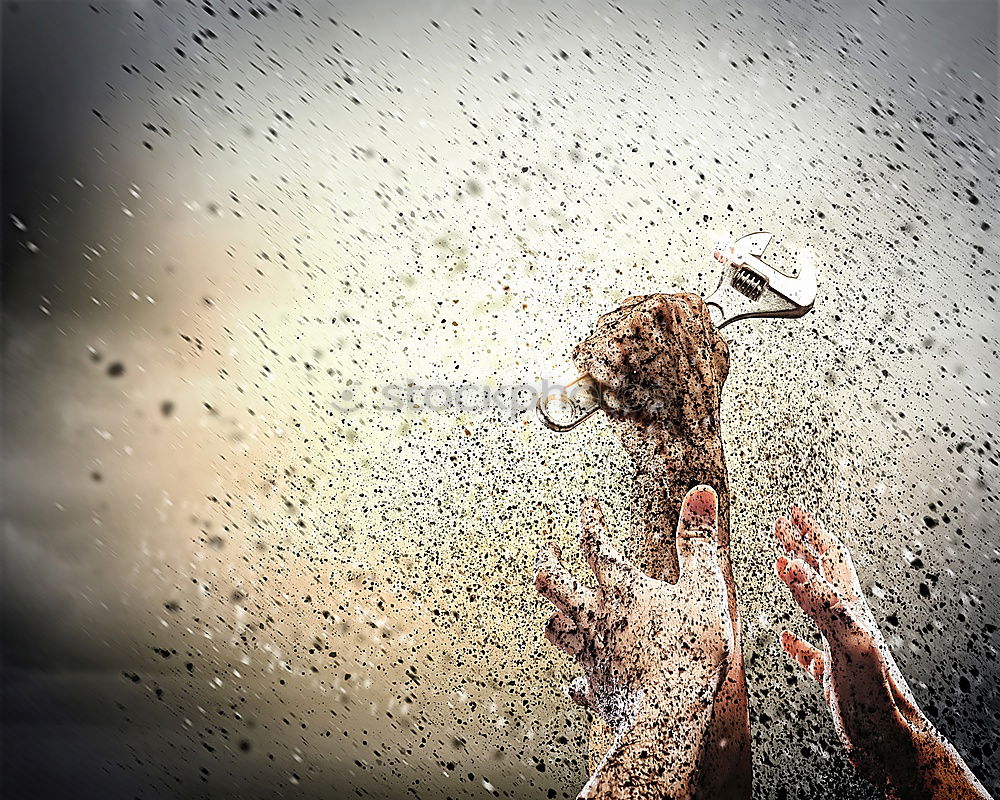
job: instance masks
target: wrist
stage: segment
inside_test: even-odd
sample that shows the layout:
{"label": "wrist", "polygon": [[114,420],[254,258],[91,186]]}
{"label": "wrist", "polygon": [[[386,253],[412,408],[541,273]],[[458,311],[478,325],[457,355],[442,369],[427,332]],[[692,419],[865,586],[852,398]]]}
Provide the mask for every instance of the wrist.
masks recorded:
{"label": "wrist", "polygon": [[680,448],[684,449],[702,446],[707,442],[721,440],[721,428],[718,417],[713,416],[691,421],[680,421],[673,419],[655,420],[643,426],[641,432],[641,437],[649,440],[664,448]]}
{"label": "wrist", "polygon": [[717,432],[701,438],[679,438],[668,436],[661,431],[643,430],[632,435],[623,437],[634,468],[632,507],[633,532],[638,546],[637,562],[650,577],[672,581],[677,579],[677,565],[674,538],[681,501],[689,489],[700,484],[711,485],[720,497],[719,543],[724,547],[729,543],[728,484],[722,439]]}
{"label": "wrist", "polygon": [[933,751],[937,740],[934,729],[919,711],[915,718],[905,719],[900,715],[899,728],[890,735],[886,754],[884,775],[872,776],[873,783],[881,783],[887,798],[891,800],[918,800],[922,798],[933,798],[934,794],[928,791],[923,779],[922,757],[928,750]]}
{"label": "wrist", "polygon": [[906,718],[906,734],[902,737],[903,743],[892,758],[888,759],[889,766],[885,783],[886,796],[892,800],[989,800],[989,795],[958,753],[921,712]]}
{"label": "wrist", "polygon": [[698,433],[689,432],[682,436],[670,431],[650,426],[626,443],[627,449],[639,476],[645,474],[657,477],[663,485],[675,485],[683,481],[685,476],[694,476],[705,471],[716,473],[724,463],[723,443],[720,430],[702,431]]}
{"label": "wrist", "polygon": [[634,484],[636,498],[641,501],[636,505],[644,515],[662,517],[669,530],[664,532],[670,539],[682,498],[689,489],[700,484],[709,484],[719,493],[724,528],[728,526],[728,482],[723,444],[720,434],[697,439],[687,438],[683,439],[650,437],[629,451],[635,471]]}
{"label": "wrist", "polygon": [[580,794],[581,798],[597,798],[639,796],[650,800],[687,798],[691,796],[706,740],[712,704],[705,696],[697,695],[683,703],[667,697],[665,692],[663,697],[652,695],[643,698],[633,718],[618,729],[611,748]]}

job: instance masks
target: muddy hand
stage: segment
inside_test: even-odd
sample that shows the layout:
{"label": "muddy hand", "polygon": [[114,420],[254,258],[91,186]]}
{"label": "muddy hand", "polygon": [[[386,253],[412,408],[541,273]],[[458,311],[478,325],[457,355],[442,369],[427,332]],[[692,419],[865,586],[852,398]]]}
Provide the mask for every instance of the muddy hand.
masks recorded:
{"label": "muddy hand", "polygon": [[628,299],[620,308],[599,318],[594,332],[574,349],[574,362],[578,369],[591,375],[599,386],[602,407],[623,434],[659,432],[674,439],[699,438],[717,430],[720,397],[729,366],[728,346],[715,329],[703,299],[693,294],[656,294]]}
{"label": "muddy hand", "polygon": [[875,618],[862,593],[850,553],[837,536],[827,530],[811,514],[794,505],[788,518],[780,517],[774,533],[787,555],[777,558],[776,571],[802,610],[815,622],[822,635],[822,648],[817,648],[787,630],[782,633],[782,646],[821,686],[837,732],[853,765],[891,798],[982,798],[988,796],[954,749],[937,732],[921,712],[875,622]]}
{"label": "muddy hand", "polygon": [[563,565],[559,548],[552,543],[538,552],[534,582],[538,591],[557,607],[544,630],[548,640],[576,659],[585,674],[568,688],[572,699],[601,715],[616,734],[620,734],[642,717],[653,713],[668,725],[672,716],[684,714],[696,700],[711,700],[732,647],[732,628],[717,546],[717,498],[712,488],[700,485],[686,495],[678,527],[678,545],[681,573],[676,585],[646,577],[609,542],[601,507],[593,498],[583,502],[580,546],[594,576],[593,586],[579,583]]}

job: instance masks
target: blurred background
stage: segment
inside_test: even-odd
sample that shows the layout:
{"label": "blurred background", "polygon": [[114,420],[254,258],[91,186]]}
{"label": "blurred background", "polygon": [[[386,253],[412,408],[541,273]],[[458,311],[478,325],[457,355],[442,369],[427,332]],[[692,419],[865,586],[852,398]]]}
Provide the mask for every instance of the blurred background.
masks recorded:
{"label": "blurred background", "polygon": [[851,546],[874,611],[923,709],[995,794],[999,789],[997,350],[997,4],[991,0],[696,3],[370,2],[3,2],[3,785],[6,797],[201,797],[572,798],[585,779],[586,717],[560,693],[576,670],[540,636],[548,611],[531,586],[532,553],[549,536],[574,551],[579,497],[590,492],[604,499],[627,550],[629,464],[601,418],[561,436],[542,428],[525,408],[529,386],[572,374],[569,352],[600,315],[632,293],[714,289],[713,242],[761,229],[776,233],[768,257],[785,269],[808,247],[821,268],[816,310],[800,321],[748,321],[727,328],[733,360],[722,411],[733,493],[734,561],[745,620],[757,797],[874,797],[846,763],[818,689],[780,651],[780,630],[814,633],[773,576],[772,520],[794,499],[816,510]]}

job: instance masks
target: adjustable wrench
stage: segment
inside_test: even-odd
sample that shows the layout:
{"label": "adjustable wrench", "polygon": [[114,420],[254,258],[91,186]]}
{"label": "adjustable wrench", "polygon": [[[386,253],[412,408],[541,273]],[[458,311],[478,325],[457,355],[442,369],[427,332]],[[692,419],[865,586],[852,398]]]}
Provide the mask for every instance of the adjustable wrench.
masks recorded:
{"label": "adjustable wrench", "polygon": [[[743,236],[729,247],[717,249],[713,256],[724,264],[723,276],[715,292],[705,299],[712,322],[719,329],[738,320],[757,317],[796,318],[804,315],[814,306],[817,284],[817,269],[811,260],[802,262],[798,275],[793,277],[778,271],[760,259],[773,235],[765,231]],[[555,431],[568,431],[585,420],[600,408],[600,388],[591,376],[586,374],[578,377],[565,387],[554,387],[540,396],[536,404],[536,411],[543,424]]]}

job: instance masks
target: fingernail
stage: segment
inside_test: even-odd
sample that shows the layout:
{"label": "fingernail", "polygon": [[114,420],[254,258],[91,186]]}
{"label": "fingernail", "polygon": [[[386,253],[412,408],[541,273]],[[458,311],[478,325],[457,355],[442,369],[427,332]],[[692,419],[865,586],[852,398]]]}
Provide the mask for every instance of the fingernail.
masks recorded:
{"label": "fingernail", "polygon": [[691,489],[686,495],[682,504],[680,516],[680,527],[682,532],[688,530],[702,530],[706,529],[716,530],[718,526],[718,496],[714,489],[707,485],[700,485]]}

